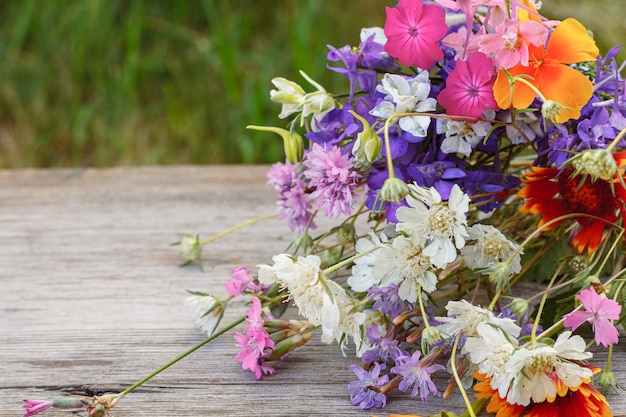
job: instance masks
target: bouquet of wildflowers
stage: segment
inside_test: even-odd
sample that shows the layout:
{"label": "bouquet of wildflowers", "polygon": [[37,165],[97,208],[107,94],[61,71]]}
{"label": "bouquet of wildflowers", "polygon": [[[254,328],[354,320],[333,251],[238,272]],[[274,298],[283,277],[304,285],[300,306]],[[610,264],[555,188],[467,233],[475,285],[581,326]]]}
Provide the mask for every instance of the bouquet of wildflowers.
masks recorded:
{"label": "bouquet of wildflowers", "polygon": [[[626,86],[616,59],[619,46],[602,55],[585,27],[575,19],[550,20],[540,14],[538,2],[531,0],[400,0],[395,8],[387,8],[384,28],[363,28],[359,46],[329,47],[327,68],[348,79],[346,91],[333,94],[301,71],[307,85],[283,78],[272,79],[271,100],[281,105],[282,127],[248,126],[281,135],[287,159],[272,166],[266,177],[278,193],[278,215],[297,236],[289,248],[252,272],[239,266],[226,284],[227,298],[195,291],[189,299],[198,324],[212,339],[245,320],[248,325],[234,337],[240,348],[234,359],[258,379],[276,373],[272,364],[319,335],[324,343],[336,343],[344,354],[355,354],[363,363],[349,367],[356,377],[348,383],[353,404],[363,409],[384,407],[391,390],[406,391],[423,401],[460,390],[467,406],[466,415],[474,416],[484,408],[501,416],[611,416],[604,390],[621,388],[610,368],[611,349],[618,341],[624,298],[624,216],[626,212],[626,152]],[[224,309],[233,297],[249,297],[247,316],[217,332]],[[179,242],[187,262],[200,261],[203,245],[214,239],[187,235]],[[110,408],[142,381],[124,392],[83,405],[95,416]],[[596,364],[587,348],[593,343],[608,349],[609,363]],[[517,282],[534,280],[542,289],[527,297],[515,290]],[[27,400],[27,417],[56,404]],[[299,320],[281,318],[288,305],[297,306]],[[431,378],[444,373],[450,383],[438,388]],[[591,327],[594,340],[586,340],[579,330]]]}

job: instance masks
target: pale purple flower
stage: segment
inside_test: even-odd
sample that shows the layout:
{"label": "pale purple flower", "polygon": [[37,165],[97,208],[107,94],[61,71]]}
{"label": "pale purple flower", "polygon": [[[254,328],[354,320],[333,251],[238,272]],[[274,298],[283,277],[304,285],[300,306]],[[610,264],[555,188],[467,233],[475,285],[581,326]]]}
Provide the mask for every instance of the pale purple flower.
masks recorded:
{"label": "pale purple flower", "polygon": [[486,109],[499,110],[493,94],[493,87],[495,80],[495,72],[493,62],[481,52],[473,54],[467,61],[457,61],[456,65],[447,78],[445,88],[439,93],[437,100],[449,115],[464,116],[481,118]]}
{"label": "pale purple flower", "polygon": [[302,164],[308,169],[303,174],[309,181],[309,187],[315,190],[310,196],[317,199],[317,207],[324,211],[325,216],[329,218],[335,218],[342,214],[351,215],[351,206],[355,199],[354,193],[360,179],[360,174],[354,170],[353,159],[351,155],[342,153],[340,147],[334,146],[328,149],[314,143]]}
{"label": "pale purple flower", "polygon": [[23,399],[24,403],[25,403],[23,407],[27,410],[23,417],[28,417],[33,416],[49,408],[54,406],[54,403],[50,401],[33,400],[27,399]]}
{"label": "pale purple flower", "polygon": [[390,380],[388,375],[379,376],[384,366],[376,362],[373,367],[368,371],[357,365],[351,365],[347,367],[356,374],[358,380],[349,382],[348,388],[352,390],[351,399],[353,405],[358,405],[362,409],[381,408],[386,405],[386,395],[375,391],[369,387],[380,387],[386,384]]}
{"label": "pale purple flower", "polygon": [[256,379],[260,379],[264,375],[273,375],[276,371],[272,366],[264,363],[265,359],[273,352],[275,345],[267,332],[264,328],[264,322],[260,299],[253,297],[251,307],[248,311],[248,324],[245,329],[245,335],[237,332],[234,336],[241,350],[235,357],[235,361],[240,362],[243,370],[249,370],[254,373]]}
{"label": "pale purple flower", "polygon": [[277,202],[279,209],[279,218],[284,219],[292,231],[297,229],[299,232],[303,232],[308,228],[315,228],[312,218],[311,207],[312,209],[311,197],[306,190],[306,182],[302,179],[298,169],[299,165],[289,163],[289,162],[274,164],[266,174],[268,180],[268,184],[272,186],[280,193],[280,197]]}
{"label": "pale purple flower", "polygon": [[378,325],[374,324],[365,331],[370,343],[373,345],[373,348],[363,353],[362,358],[363,363],[370,364],[378,360],[385,362],[389,359],[395,360],[399,356],[408,354],[409,353],[399,347],[399,341],[395,339],[390,339],[386,337],[381,337]]}
{"label": "pale purple flower", "polygon": [[618,342],[618,329],[609,321],[619,319],[622,307],[618,302],[601,296],[592,288],[589,288],[581,291],[577,297],[582,303],[584,310],[574,311],[564,316],[564,320],[563,325],[574,330],[579,327],[582,323],[586,322],[590,323],[594,331],[596,344],[607,347]]}
{"label": "pale purple flower", "polygon": [[411,397],[415,397],[420,393],[421,401],[426,401],[430,393],[436,396],[440,396],[439,392],[431,379],[431,375],[435,372],[445,370],[444,366],[440,364],[433,364],[425,365],[419,362],[421,353],[418,349],[412,356],[402,355],[396,359],[396,365],[391,370],[392,373],[402,375],[403,379],[400,383],[399,390],[406,391],[413,385]]}

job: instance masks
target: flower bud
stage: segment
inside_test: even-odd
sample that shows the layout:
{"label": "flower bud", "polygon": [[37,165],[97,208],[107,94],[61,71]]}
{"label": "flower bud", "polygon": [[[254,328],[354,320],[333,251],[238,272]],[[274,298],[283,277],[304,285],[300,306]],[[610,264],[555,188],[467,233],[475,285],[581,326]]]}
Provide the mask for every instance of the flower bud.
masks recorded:
{"label": "flower bud", "polygon": [[599,178],[608,181],[612,180],[619,171],[613,155],[605,149],[585,150],[580,157],[575,165],[583,174],[587,174],[591,176],[593,180]]}
{"label": "flower bud", "polygon": [[557,102],[552,100],[545,100],[542,105],[541,110],[542,116],[546,119],[552,121],[553,123],[557,123],[557,119],[562,108],[563,109],[571,109],[568,107],[564,106]]}
{"label": "flower bud", "polygon": [[405,182],[400,179],[396,177],[388,177],[385,181],[380,191],[380,196],[383,201],[389,201],[395,203],[400,203],[408,195],[410,191],[408,186]]}
{"label": "flower bud", "polygon": [[249,125],[245,127],[248,129],[273,132],[281,136],[283,140],[285,154],[288,161],[293,164],[300,162],[302,158],[304,149],[303,139],[297,132],[289,131],[281,128]]}
{"label": "flower bud", "polygon": [[359,133],[353,146],[352,153],[359,162],[368,165],[379,159],[382,146],[382,140],[378,135],[371,127],[367,120],[362,117],[350,109],[350,113],[363,124],[363,130]]}
{"label": "flower bud", "polygon": [[509,302],[508,307],[512,309],[510,310],[519,317],[524,317],[528,311],[529,307],[528,301],[526,299],[520,298],[512,298],[510,304]]}
{"label": "flower bud", "polygon": [[430,327],[425,328],[422,334],[422,351],[427,351],[423,348],[425,348],[427,344],[429,346],[437,342],[441,339],[441,334],[438,328],[432,326],[428,326]]}
{"label": "flower bud", "polygon": [[178,243],[180,246],[180,250],[181,254],[185,261],[181,266],[187,265],[193,262],[197,262],[202,269],[202,263],[201,259],[203,247],[198,235],[195,236],[191,235],[183,235]]}
{"label": "flower bud", "polygon": [[282,119],[288,117],[288,116],[301,110],[300,106],[304,98],[305,92],[303,88],[296,83],[281,77],[276,77],[270,81],[276,86],[278,90],[270,90],[270,96],[271,100],[282,105],[281,113],[278,116]]}
{"label": "flower bud", "polygon": [[602,392],[604,393],[606,390],[611,389],[617,394],[620,390],[625,390],[625,388],[618,382],[616,377],[614,373],[609,371],[604,370],[598,377],[595,382]]}
{"label": "flower bud", "polygon": [[336,228],[335,228],[337,240],[342,245],[347,245],[354,244],[355,240],[356,233],[354,225],[351,223],[346,223]]}
{"label": "flower bud", "polygon": [[507,286],[509,282],[509,278],[511,275],[509,264],[506,262],[498,262],[481,270],[481,273],[487,274],[490,281],[496,286],[496,290],[499,291]]}

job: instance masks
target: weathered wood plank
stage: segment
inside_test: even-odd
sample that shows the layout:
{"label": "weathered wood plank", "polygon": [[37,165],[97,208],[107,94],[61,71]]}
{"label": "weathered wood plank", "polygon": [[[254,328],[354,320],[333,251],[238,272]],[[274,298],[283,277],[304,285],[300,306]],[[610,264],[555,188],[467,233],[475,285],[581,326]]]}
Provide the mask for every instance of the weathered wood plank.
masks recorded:
{"label": "weathered wood plank", "polygon": [[[265,167],[154,167],[105,169],[0,171],[0,417],[21,415],[21,398],[48,398],[79,391],[85,384],[91,389],[120,390],[204,338],[195,328],[183,301],[189,288],[225,294],[223,283],[235,266],[253,267],[286,248],[291,235],[279,220],[271,220],[249,227],[206,247],[204,257],[205,273],[194,267],[179,268],[177,249],[168,245],[181,233],[199,233],[205,238],[239,222],[273,212],[275,193],[263,184]],[[354,376],[345,367],[359,360],[342,357],[336,346],[324,346],[317,337],[307,346],[293,353],[274,376],[257,382],[232,359],[237,351],[233,337],[226,336],[204,347],[124,399],[113,413],[116,417],[134,416],[263,415],[327,415],[366,416],[372,413],[351,406],[347,384]],[[459,397],[455,397],[456,408],[437,398],[425,404],[401,394],[392,396],[384,413],[425,414],[445,407],[458,412],[463,410]],[[626,351],[619,345],[613,366],[622,383],[626,382]],[[609,394],[615,416],[626,416],[626,398]],[[236,301],[224,320],[229,321],[244,313],[244,304]],[[597,364],[602,364],[603,352],[598,352]],[[49,415],[62,415],[57,411],[49,411]]]}

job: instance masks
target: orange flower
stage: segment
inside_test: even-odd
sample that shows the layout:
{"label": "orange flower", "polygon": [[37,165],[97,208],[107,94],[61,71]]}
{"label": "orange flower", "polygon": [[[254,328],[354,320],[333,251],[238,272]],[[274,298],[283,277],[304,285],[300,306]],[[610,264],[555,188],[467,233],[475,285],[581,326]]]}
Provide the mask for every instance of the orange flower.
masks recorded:
{"label": "orange flower", "polygon": [[[573,244],[580,254],[587,248],[588,253],[592,253],[600,244],[604,230],[607,225],[616,221],[618,209],[623,212],[626,193],[619,183],[615,184],[602,180],[591,181],[588,177],[583,181],[582,176],[575,176],[570,179],[573,169],[567,169],[561,172],[554,168],[533,167],[522,180],[527,185],[517,193],[518,197],[529,199],[520,207],[520,212],[534,214],[542,216],[538,226],[569,213],[579,213],[591,215],[600,218],[596,219],[581,216],[576,218],[581,227],[573,238]],[[545,228],[550,230],[562,222],[558,221]],[[616,194],[613,193],[611,185],[614,185]]]}
{"label": "orange flower", "polygon": [[474,376],[481,381],[473,386],[476,391],[475,396],[479,398],[491,398],[485,411],[495,413],[497,417],[568,417],[572,416],[581,417],[612,417],[606,398],[592,386],[584,383],[575,389],[566,389],[559,393],[554,399],[545,401],[541,403],[532,403],[527,406],[510,404],[500,397],[498,391],[491,388],[490,379],[475,372]]}
{"label": "orange flower", "polygon": [[[518,64],[507,70],[512,76],[527,75],[533,77],[526,80],[539,90],[547,100],[552,100],[564,106],[555,118],[555,122],[562,123],[570,119],[580,117],[580,110],[591,98],[593,91],[593,86],[590,80],[578,71],[567,65],[570,64],[595,60],[599,52],[594,40],[589,36],[584,26],[575,19],[569,17],[559,24],[552,33],[545,48],[529,44],[529,67]],[[493,89],[495,98],[500,108],[505,109],[511,106],[515,108],[527,108],[533,101],[537,94],[532,88],[522,82],[516,81],[513,86],[513,94],[511,98],[511,88],[507,74],[502,68],[498,73]]]}

